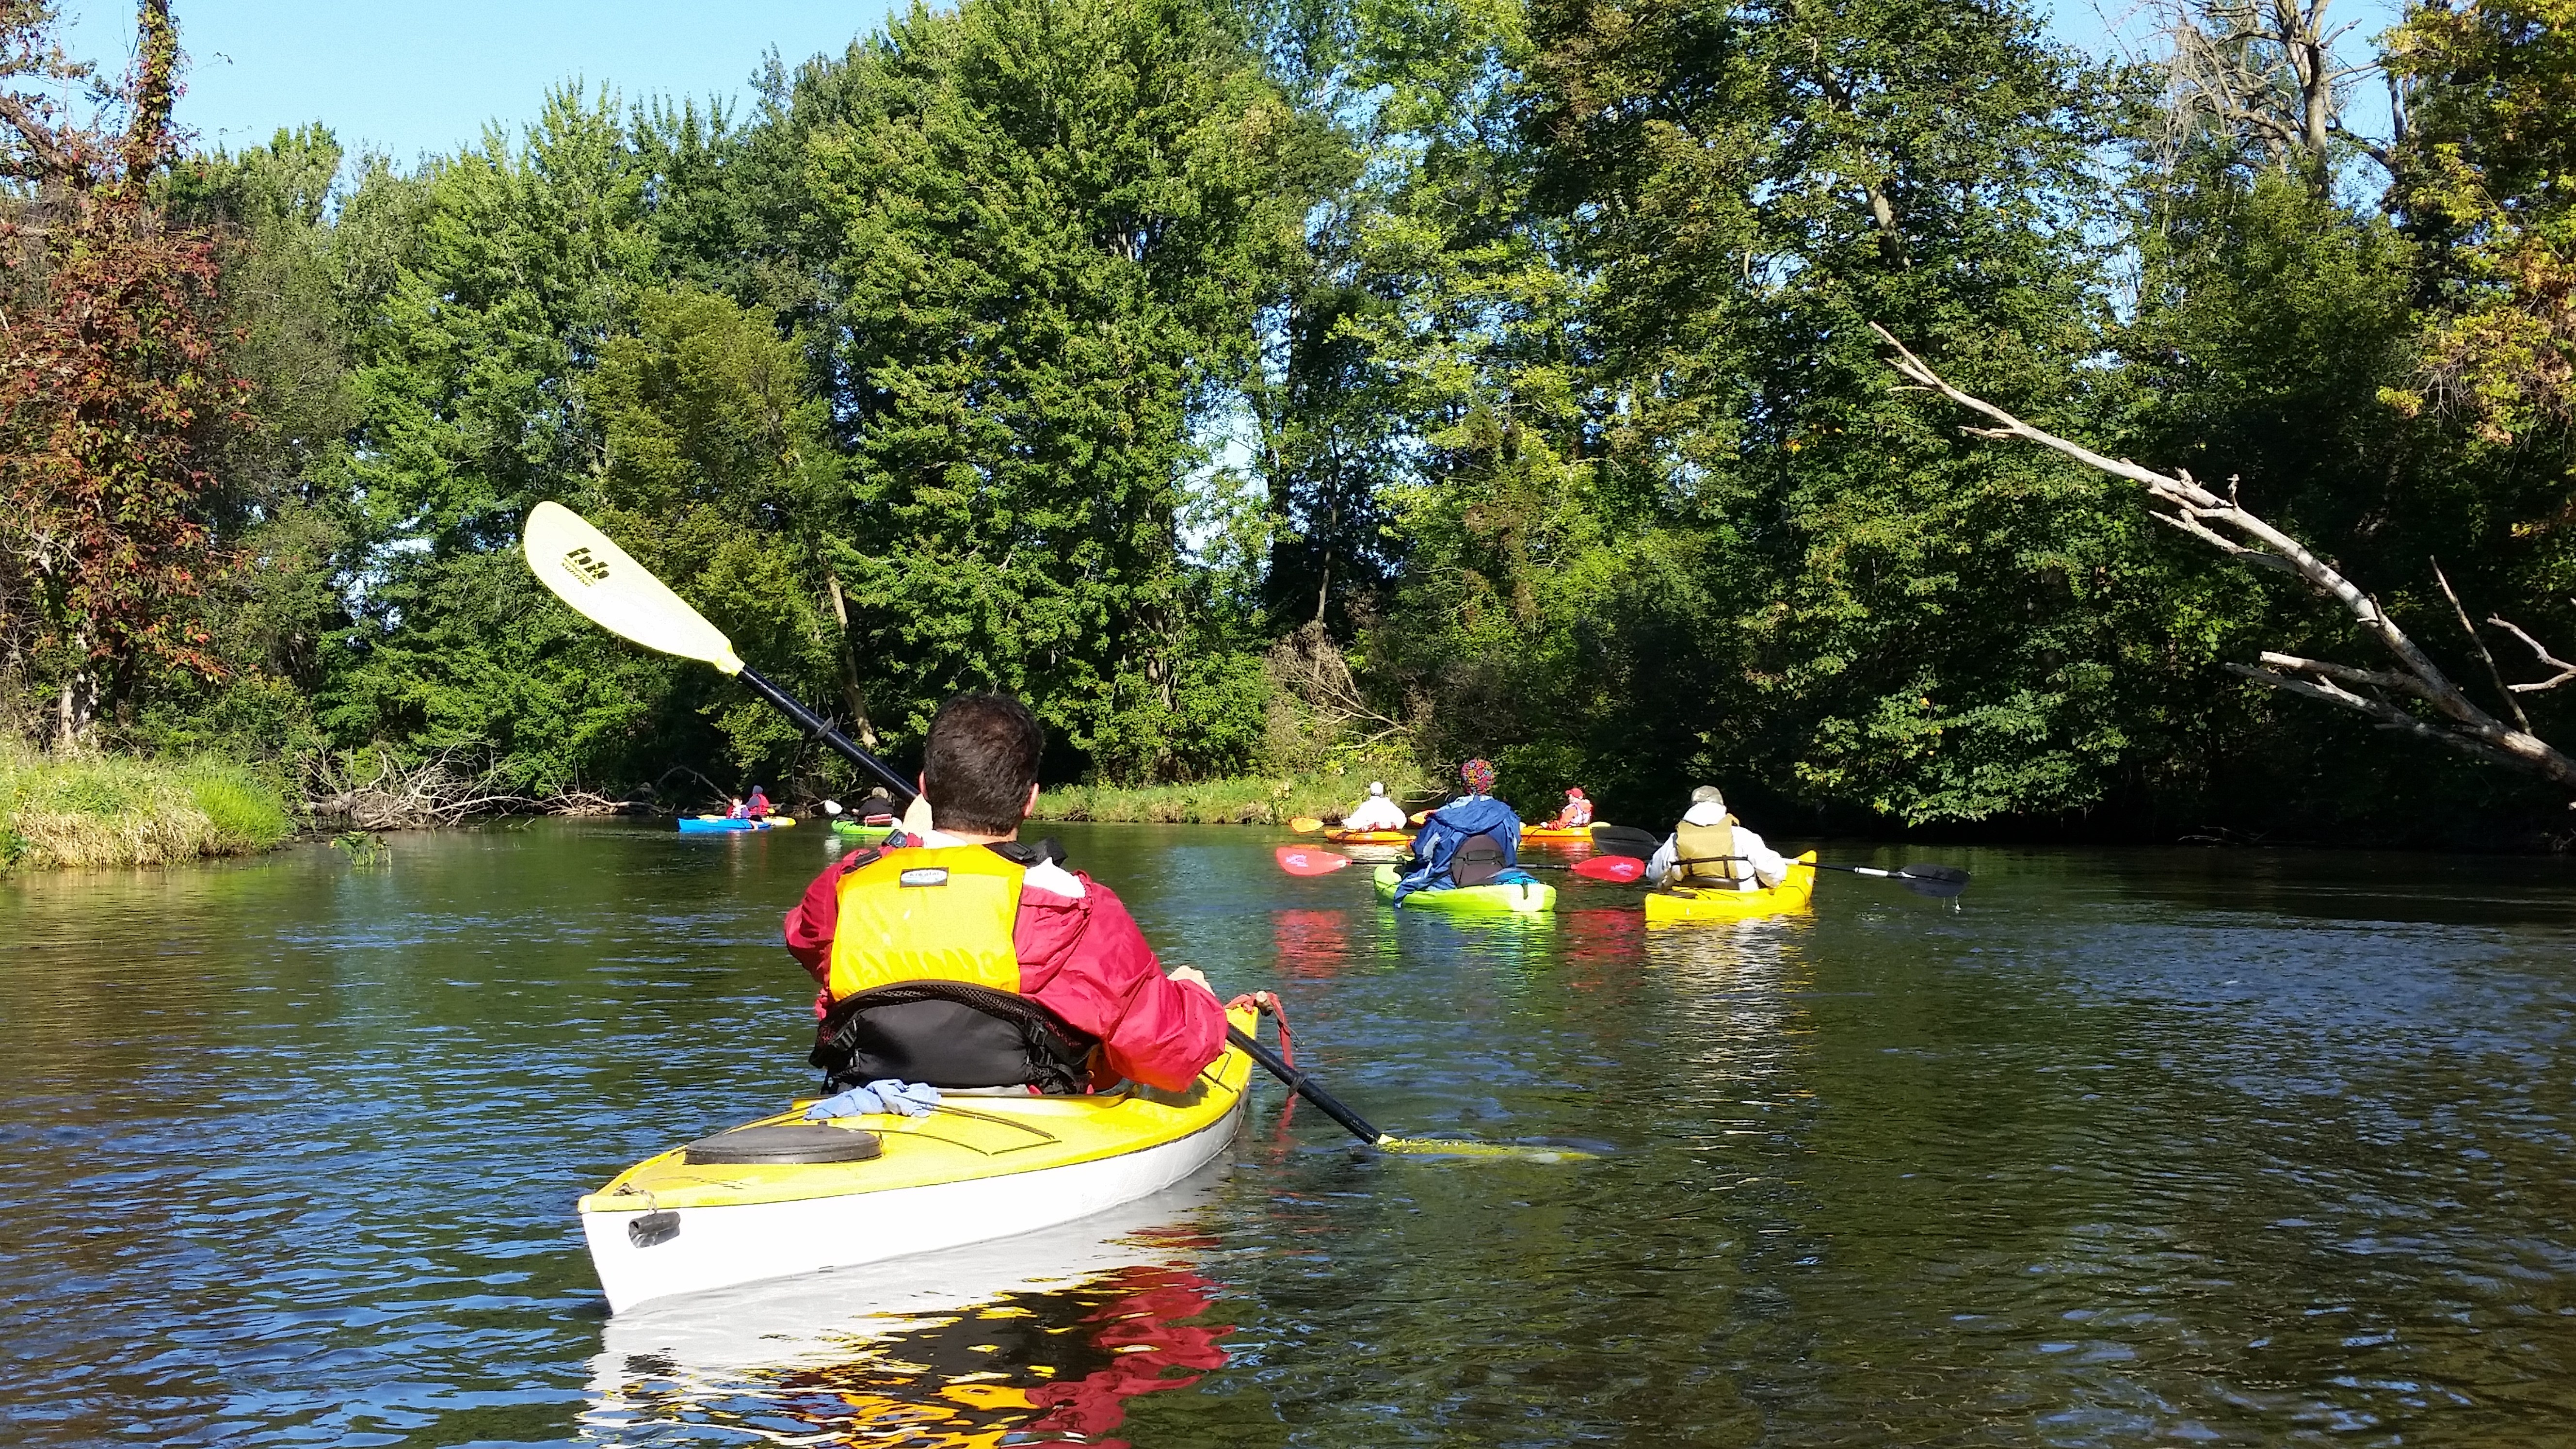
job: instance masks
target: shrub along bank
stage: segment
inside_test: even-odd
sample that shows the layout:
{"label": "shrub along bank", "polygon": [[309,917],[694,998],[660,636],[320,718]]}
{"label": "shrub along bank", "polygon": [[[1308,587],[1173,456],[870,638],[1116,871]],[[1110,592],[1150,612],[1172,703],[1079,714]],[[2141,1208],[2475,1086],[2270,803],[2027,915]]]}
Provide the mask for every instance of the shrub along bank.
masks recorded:
{"label": "shrub along bank", "polygon": [[1076,785],[1042,792],[1032,818],[1043,820],[1140,823],[1229,824],[1283,824],[1299,816],[1334,820],[1365,794],[1372,778],[1385,782],[1390,793],[1410,809],[1438,798],[1438,792],[1420,775],[1372,775],[1362,772],[1315,772],[1286,777],[1239,777],[1188,784],[1130,787]]}
{"label": "shrub along bank", "polygon": [[292,836],[296,828],[283,790],[241,765],[208,759],[162,760],[99,754],[64,757],[37,752],[13,741],[0,740],[0,872],[37,868],[159,865],[272,848]]}

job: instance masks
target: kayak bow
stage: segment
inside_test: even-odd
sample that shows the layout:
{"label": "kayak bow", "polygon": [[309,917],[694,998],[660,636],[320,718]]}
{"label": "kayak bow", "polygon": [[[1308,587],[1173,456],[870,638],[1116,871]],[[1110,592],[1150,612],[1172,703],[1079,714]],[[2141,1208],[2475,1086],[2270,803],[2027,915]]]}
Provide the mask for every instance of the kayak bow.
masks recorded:
{"label": "kayak bow", "polygon": [[[784,1113],[648,1158],[578,1203],[593,1262],[613,1312],[654,1299],[956,1247],[1071,1222],[1168,1187],[1218,1157],[1232,1141],[1254,1064],[1243,1052],[1229,1047],[1183,1094],[1133,1086],[1111,1095],[950,1094],[926,1116],[868,1115],[825,1126],[802,1123],[803,1100]],[[1249,1033],[1257,1018],[1249,1006],[1229,1014],[1231,1026]],[[763,1147],[762,1130],[793,1134],[783,1150]]]}

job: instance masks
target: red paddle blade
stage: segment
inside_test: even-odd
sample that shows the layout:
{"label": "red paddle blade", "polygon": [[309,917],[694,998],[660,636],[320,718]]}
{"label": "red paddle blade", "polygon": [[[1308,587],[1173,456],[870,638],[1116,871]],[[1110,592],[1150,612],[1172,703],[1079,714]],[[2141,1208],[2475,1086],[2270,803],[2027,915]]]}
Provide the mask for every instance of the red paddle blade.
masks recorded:
{"label": "red paddle blade", "polygon": [[1283,870],[1295,876],[1321,876],[1352,864],[1349,857],[1312,847],[1296,846],[1279,846],[1274,852],[1276,860]]}
{"label": "red paddle blade", "polygon": [[1622,884],[1633,883],[1645,874],[1646,862],[1632,857],[1603,855],[1590,857],[1571,866],[1572,873],[1589,879]]}

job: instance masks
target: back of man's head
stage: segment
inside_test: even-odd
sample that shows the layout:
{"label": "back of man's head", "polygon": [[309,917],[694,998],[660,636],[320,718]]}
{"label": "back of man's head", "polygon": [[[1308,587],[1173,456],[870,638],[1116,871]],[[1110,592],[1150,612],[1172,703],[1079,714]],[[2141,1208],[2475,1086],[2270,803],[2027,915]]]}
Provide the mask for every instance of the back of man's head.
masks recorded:
{"label": "back of man's head", "polygon": [[981,835],[1006,835],[1019,828],[1031,786],[1037,783],[1044,741],[1042,728],[1024,704],[1003,694],[968,693],[949,699],[935,715],[924,751],[924,792],[934,808],[937,828]]}
{"label": "back of man's head", "polygon": [[1693,804],[1708,804],[1723,805],[1723,795],[1717,786],[1703,785],[1693,789],[1691,800]]}

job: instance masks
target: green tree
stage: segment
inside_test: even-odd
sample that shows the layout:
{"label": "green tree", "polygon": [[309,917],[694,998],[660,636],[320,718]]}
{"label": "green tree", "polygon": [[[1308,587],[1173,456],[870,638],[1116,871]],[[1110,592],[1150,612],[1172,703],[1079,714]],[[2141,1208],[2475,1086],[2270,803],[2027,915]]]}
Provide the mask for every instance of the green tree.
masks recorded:
{"label": "green tree", "polygon": [[1266,77],[1246,38],[1204,7],[1163,0],[970,0],[952,14],[915,7],[832,69],[809,67],[796,92],[828,110],[809,132],[807,186],[834,225],[832,266],[843,281],[830,309],[837,411],[851,452],[855,524],[834,555],[883,730],[917,734],[940,697],[964,687],[1020,692],[1075,749],[1116,775],[1182,775],[1221,765],[1228,722],[1194,717],[1184,705],[1234,699],[1234,691],[1189,689],[1182,664],[1200,637],[1179,526],[1187,485],[1204,463],[1203,429],[1245,354],[1306,205],[1279,158],[1303,122]]}

